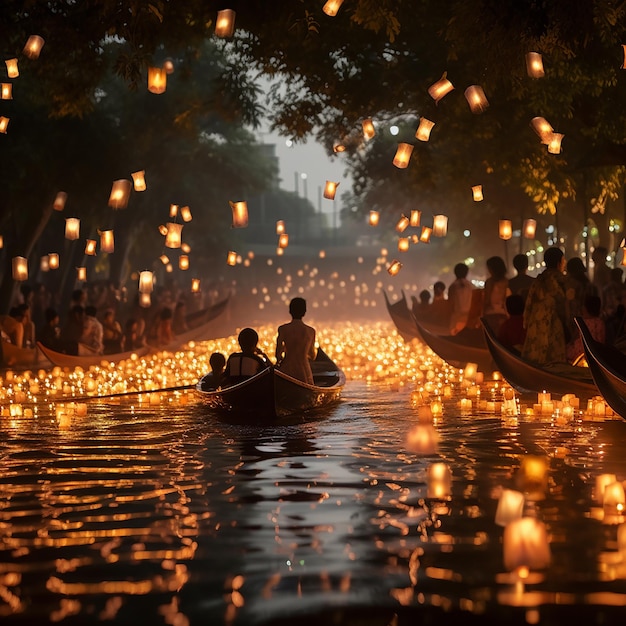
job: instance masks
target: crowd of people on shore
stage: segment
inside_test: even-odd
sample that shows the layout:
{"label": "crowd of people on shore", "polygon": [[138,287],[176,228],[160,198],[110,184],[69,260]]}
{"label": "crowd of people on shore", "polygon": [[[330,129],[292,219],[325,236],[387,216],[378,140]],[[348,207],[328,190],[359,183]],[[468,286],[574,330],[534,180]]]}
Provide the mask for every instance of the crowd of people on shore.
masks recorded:
{"label": "crowd of people on shore", "polygon": [[540,364],[565,362],[577,364],[583,355],[582,340],[574,319],[582,316],[594,339],[600,342],[614,344],[626,338],[626,288],[621,267],[610,268],[607,261],[608,250],[598,245],[592,253],[593,275],[589,278],[587,268],[580,256],[567,259],[559,247],[545,249],[543,260],[544,269],[535,277],[528,274],[528,257],[524,254],[515,255],[512,261],[516,274],[509,278],[505,261],[499,256],[489,257],[486,262],[487,277],[482,288],[478,288],[468,279],[469,266],[459,262],[454,268],[455,279],[448,287],[445,296],[445,284],[439,281],[434,284],[432,298],[429,290],[422,290],[418,299],[412,296],[412,310],[418,320],[436,322],[447,320],[449,335],[455,335],[468,329],[480,328],[481,318],[488,324],[502,344],[518,353],[527,360]]}

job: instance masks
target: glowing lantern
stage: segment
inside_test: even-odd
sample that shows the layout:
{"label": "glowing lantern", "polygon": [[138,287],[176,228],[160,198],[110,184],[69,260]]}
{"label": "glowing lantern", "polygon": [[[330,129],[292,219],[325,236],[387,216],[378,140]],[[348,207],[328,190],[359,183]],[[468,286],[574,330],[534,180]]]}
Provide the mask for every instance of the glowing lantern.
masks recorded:
{"label": "glowing lantern", "polygon": [[433,222],[432,235],[438,237],[445,237],[447,234],[448,217],[444,215],[435,215],[433,218]]}
{"label": "glowing lantern", "polygon": [[180,214],[182,219],[186,222],[190,222],[192,219],[192,215],[189,206],[183,206],[180,210]]}
{"label": "glowing lantern", "polygon": [[0,235],[0,248],[1,250],[4,246],[3,245],[3,237],[4,236]]}
{"label": "glowing lantern", "polygon": [[139,279],[138,289],[140,293],[152,293],[153,289],[153,272],[145,270],[140,272]]}
{"label": "glowing lantern", "polygon": [[18,256],[12,258],[12,276],[14,280],[19,281],[24,281],[28,279],[28,270],[27,259],[24,257]]}
{"label": "glowing lantern", "polygon": [[227,260],[227,264],[231,266],[235,266],[237,262],[237,253],[233,251],[229,251],[228,253]]}
{"label": "glowing lantern", "polygon": [[395,228],[398,233],[402,233],[409,226],[410,222],[409,218],[403,215],[397,223]]}
{"label": "glowing lantern", "polygon": [[167,222],[167,229],[165,239],[165,246],[171,248],[181,248],[181,243],[182,231],[183,225],[175,223]]}
{"label": "glowing lantern", "polygon": [[436,499],[442,500],[450,498],[450,494],[452,478],[451,470],[447,464],[439,462],[440,463],[434,463],[428,467],[427,474],[428,481],[427,488],[427,498]]}
{"label": "glowing lantern", "polygon": [[12,99],[12,84],[10,83],[1,83],[0,88],[0,96],[2,100],[8,100]]}
{"label": "glowing lantern", "polygon": [[623,484],[619,481],[615,481],[605,485],[603,492],[603,506],[605,510],[610,513],[623,513],[626,502],[625,492]]}
{"label": "glowing lantern", "polygon": [[420,226],[421,218],[421,211],[417,210],[411,210],[410,217],[410,226],[412,227],[416,227]]}
{"label": "glowing lantern", "polygon": [[87,280],[86,267],[77,267],[77,280],[81,282],[85,282]]}
{"label": "glowing lantern", "polygon": [[324,259],[326,256],[326,252],[324,250],[320,250],[319,253],[319,258]]}
{"label": "glowing lantern", "polygon": [[145,191],[147,187],[145,179],[145,170],[141,170],[131,174],[133,180],[134,186],[134,190],[138,192]]}
{"label": "glowing lantern", "polygon": [[5,62],[7,69],[7,73],[9,78],[17,78],[19,75],[18,65],[18,61],[17,57],[12,59],[7,59]]}
{"label": "glowing lantern", "polygon": [[48,261],[49,269],[53,270],[59,268],[59,257],[58,253],[49,253],[48,257]]}
{"label": "glowing lantern", "polygon": [[428,90],[429,95],[437,102],[455,88],[450,81],[446,78],[447,74],[445,71],[441,78],[429,87]]}
{"label": "glowing lantern", "polygon": [[523,228],[523,236],[528,239],[534,239],[535,237],[537,223],[535,219],[529,218],[524,221]]}
{"label": "glowing lantern", "polygon": [[121,179],[113,182],[108,204],[112,209],[122,209],[127,207],[130,195],[132,184],[130,180],[125,179]]}
{"label": "glowing lantern", "polygon": [[140,307],[145,308],[149,308],[151,305],[151,294],[149,293],[139,293],[139,303]]}
{"label": "glowing lantern", "polygon": [[95,256],[96,254],[96,244],[97,244],[96,240],[87,239],[84,254],[86,255]]}
{"label": "glowing lantern", "polygon": [[155,94],[161,94],[166,91],[167,77],[167,73],[163,68],[155,67],[148,67],[148,91]]}
{"label": "glowing lantern", "polygon": [[75,240],[79,238],[80,224],[80,219],[76,218],[66,218],[65,234],[65,238],[69,240]]}
{"label": "glowing lantern", "polygon": [[399,143],[397,149],[396,153],[393,160],[393,165],[401,169],[407,168],[409,163],[414,146],[412,144],[404,143]]}
{"label": "glowing lantern", "polygon": [[59,191],[56,196],[53,204],[53,208],[58,211],[62,211],[65,206],[67,198],[67,192]]}
{"label": "glowing lantern", "polygon": [[528,455],[522,458],[518,472],[517,477],[518,486],[524,491],[536,494],[543,494],[547,488],[547,483],[548,461],[545,457],[532,455]]}
{"label": "glowing lantern", "polygon": [[181,251],[186,254],[190,253],[191,249],[190,245],[186,243],[181,243]]}
{"label": "glowing lantern", "polygon": [[169,58],[165,60],[163,64],[163,68],[167,75],[169,75],[173,73],[175,69],[173,59]]}
{"label": "glowing lantern", "polygon": [[40,270],[43,272],[48,272],[50,268],[49,265],[49,259],[48,255],[45,255],[41,257],[40,262]]}
{"label": "glowing lantern", "polygon": [[408,250],[410,241],[408,237],[404,237],[403,239],[402,237],[398,239],[398,251],[403,252],[409,251]]}
{"label": "glowing lantern", "polygon": [[163,265],[167,265],[170,261],[166,254],[162,254],[159,258]]}
{"label": "glowing lantern", "polygon": [[379,222],[379,212],[375,210],[371,210],[369,213],[369,220],[368,218],[369,225],[373,226],[377,226]]}
{"label": "glowing lantern", "polygon": [[465,90],[464,94],[472,113],[477,114],[481,114],[488,108],[489,104],[482,88],[477,85],[472,85]]}
{"label": "glowing lantern", "polygon": [[188,270],[189,268],[189,259],[188,255],[181,255],[179,258],[179,269],[184,270]]}
{"label": "glowing lantern", "polygon": [[285,224],[283,220],[278,220],[276,223],[276,234],[280,235],[281,234],[285,232]]}
{"label": "glowing lantern", "polygon": [[344,0],[327,0],[322,9],[324,13],[332,17],[336,15]]}
{"label": "glowing lantern", "polygon": [[499,219],[499,237],[504,240],[509,240],[512,236],[512,225],[511,220],[505,219]]}
{"label": "glowing lantern", "polygon": [[484,198],[483,196],[482,185],[474,185],[476,186],[472,186],[473,200],[477,202],[483,200]]}
{"label": "glowing lantern", "polygon": [[598,504],[603,505],[604,501],[604,490],[606,486],[613,483],[617,480],[615,474],[605,474],[597,475],[595,482],[595,488],[594,493],[595,499]]}
{"label": "glowing lantern", "polygon": [[196,278],[192,278],[191,285],[191,291],[194,293],[198,293],[200,290],[200,279]]}
{"label": "glowing lantern", "polygon": [[44,39],[37,35],[31,35],[28,39],[23,50],[24,55],[31,59],[37,59],[39,56],[42,48],[44,44]]}
{"label": "glowing lantern", "polygon": [[174,218],[177,216],[179,207],[177,206],[179,205],[171,204],[170,205],[169,212],[169,216],[170,218]]}
{"label": "glowing lantern", "polygon": [[287,233],[283,233],[279,236],[278,247],[281,248],[285,249],[288,245],[289,240],[289,236]]}
{"label": "glowing lantern", "polygon": [[218,11],[215,27],[215,35],[218,37],[225,38],[232,37],[234,33],[234,28],[236,13],[233,9],[226,9]]}
{"label": "glowing lantern", "polygon": [[3,116],[0,116],[0,133],[5,134],[6,134],[8,125],[10,120],[11,119]]}
{"label": "glowing lantern", "polygon": [[100,248],[102,252],[109,253],[114,253],[114,235],[113,230],[108,230],[106,231],[100,231]]}
{"label": "glowing lantern", "polygon": [[345,145],[343,143],[339,142],[335,142],[333,145],[333,152],[337,153],[341,153],[345,151],[346,149]]}
{"label": "glowing lantern", "polygon": [[535,117],[531,120],[530,124],[533,129],[538,136],[543,144],[549,144],[552,135],[554,131],[551,125],[542,117]]}
{"label": "glowing lantern", "polygon": [[540,78],[545,76],[544,68],[543,66],[542,57],[540,53],[532,52],[528,52],[525,57],[526,61],[526,67],[528,76],[532,78]]}
{"label": "glowing lantern", "polygon": [[561,143],[564,135],[560,133],[553,132],[550,137],[550,140],[548,144],[548,152],[552,154],[561,154]]}
{"label": "glowing lantern", "polygon": [[323,194],[324,198],[329,199],[334,199],[339,182],[333,182],[327,180],[325,186]]}
{"label": "glowing lantern", "polygon": [[248,213],[247,202],[243,201],[235,202],[228,201],[232,210],[232,228],[243,228],[248,226]]}
{"label": "glowing lantern", "polygon": [[362,122],[362,126],[363,134],[366,140],[372,139],[375,135],[375,129],[371,117]]}
{"label": "glowing lantern", "polygon": [[504,564],[507,570],[512,571],[522,567],[535,570],[545,568],[549,565],[551,558],[547,532],[544,524],[536,518],[523,517],[508,523],[503,532]]}
{"label": "glowing lantern", "polygon": [[419,125],[415,137],[419,140],[425,142],[429,141],[431,131],[435,124],[435,123],[423,117],[421,117]]}
{"label": "glowing lantern", "polygon": [[395,260],[388,266],[387,271],[391,276],[394,276],[398,274],[402,267],[402,263],[401,263],[397,260]]}
{"label": "glowing lantern", "polygon": [[424,226],[423,225],[422,230],[419,239],[421,243],[429,243],[432,232],[432,228]]}
{"label": "glowing lantern", "polygon": [[524,501],[525,499],[523,493],[515,490],[508,489],[504,489],[501,494],[498,503],[494,520],[496,524],[503,527],[515,520],[520,519],[523,515]]}

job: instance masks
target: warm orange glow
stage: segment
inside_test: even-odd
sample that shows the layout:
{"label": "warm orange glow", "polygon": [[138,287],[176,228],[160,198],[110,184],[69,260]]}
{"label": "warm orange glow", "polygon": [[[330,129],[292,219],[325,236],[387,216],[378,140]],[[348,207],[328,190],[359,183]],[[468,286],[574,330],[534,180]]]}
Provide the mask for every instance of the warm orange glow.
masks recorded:
{"label": "warm orange glow", "polygon": [[446,78],[447,74],[444,72],[441,79],[437,81],[428,88],[428,92],[431,97],[437,102],[454,89],[454,87],[450,81]]}
{"label": "warm orange glow", "polygon": [[139,298],[139,303],[140,307],[145,308],[149,308],[151,305],[151,294],[149,293],[140,293],[138,294]]}
{"label": "warm orange glow", "polygon": [[408,237],[402,237],[398,239],[398,251],[400,252],[404,252],[408,251],[409,247],[410,241]]}
{"label": "warm orange glow", "polygon": [[448,217],[444,215],[435,215],[433,218],[433,222],[432,235],[438,237],[444,237],[447,235]]}
{"label": "warm orange glow", "polygon": [[523,236],[528,239],[534,239],[535,237],[537,222],[535,219],[529,218],[524,221],[523,228]]}
{"label": "warm orange glow", "polygon": [[401,233],[405,231],[408,226],[409,226],[410,222],[409,218],[404,215],[402,215],[402,216],[397,223],[395,228],[398,233]]}
{"label": "warm orange glow", "polygon": [[50,268],[49,265],[49,259],[48,255],[43,255],[40,259],[40,270],[43,272],[48,272]]}
{"label": "warm orange glow", "polygon": [[399,143],[397,149],[396,153],[393,160],[393,165],[401,169],[407,168],[414,148],[413,144],[403,143]]}
{"label": "warm orange glow", "polygon": [[200,279],[196,278],[192,278],[191,283],[191,292],[196,293],[200,292],[200,287],[201,283]]}
{"label": "warm orange glow", "polygon": [[8,100],[12,99],[12,84],[10,83],[1,83],[0,86],[0,98],[3,100]]}
{"label": "warm orange glow", "polygon": [[108,204],[112,209],[123,209],[127,207],[130,196],[132,185],[131,181],[126,179],[121,179],[113,182]]}
{"label": "warm orange glow", "polygon": [[289,242],[289,235],[286,233],[282,233],[279,237],[278,246],[283,249],[287,247]]}
{"label": "warm orange glow", "polygon": [[48,263],[49,269],[53,270],[59,268],[59,257],[58,253],[49,253],[48,256]]}
{"label": "warm orange glow", "polygon": [[79,238],[80,228],[80,219],[76,218],[66,218],[65,234],[65,238],[69,240],[76,240]]}
{"label": "warm orange glow", "polygon": [[336,15],[344,0],[328,0],[323,6],[323,12],[328,15],[332,17]]}
{"label": "warm orange glow", "polygon": [[499,237],[504,240],[509,240],[512,236],[512,224],[511,220],[505,219],[499,219]]}
{"label": "warm orange glow", "polygon": [[17,256],[12,258],[12,276],[14,280],[19,281],[23,281],[28,280],[28,268],[27,259],[21,256]]}
{"label": "warm orange glow", "polygon": [[228,38],[233,36],[235,23],[236,12],[231,9],[226,9],[218,11],[215,26],[215,36],[223,38]]}
{"label": "warm orange glow", "polygon": [[169,217],[171,218],[175,218],[178,214],[179,206],[175,204],[170,204],[169,211]]}
{"label": "warm orange glow", "polygon": [[169,257],[167,255],[163,254],[159,257],[159,259],[163,265],[167,265],[170,261]]}
{"label": "warm orange glow", "polygon": [[96,249],[97,241],[95,240],[87,239],[86,241],[85,252],[84,250],[85,255],[95,256],[96,254]]}
{"label": "warm orange glow", "polygon": [[232,228],[243,228],[248,226],[248,211],[247,202],[243,201],[234,202],[230,201],[229,202],[232,212]]}
{"label": "warm orange glow", "polygon": [[28,39],[23,50],[23,54],[27,57],[31,59],[37,59],[40,55],[41,50],[45,42],[43,38],[37,35],[31,35]]}
{"label": "warm orange glow", "polygon": [[167,75],[174,73],[175,69],[174,63],[172,59],[170,58],[169,58],[165,60],[163,64],[163,68]]}
{"label": "warm orange glow", "polygon": [[379,223],[379,212],[375,210],[370,210],[369,215],[368,221],[370,226],[377,226]]}
{"label": "warm orange glow", "polygon": [[19,76],[18,61],[16,57],[11,59],[7,59],[5,62],[7,69],[7,74],[9,78],[16,78]]}
{"label": "warm orange glow", "polygon": [[183,206],[180,210],[180,215],[184,222],[188,222],[192,221],[192,215],[189,206]]}
{"label": "warm orange glow", "polygon": [[5,134],[6,134],[10,118],[4,117],[5,116],[0,116],[0,133]]}
{"label": "warm orange glow", "polygon": [[411,210],[410,215],[410,226],[412,227],[416,227],[420,226],[421,220],[421,211],[417,210]]}
{"label": "warm orange glow", "polygon": [[237,262],[237,253],[233,251],[229,251],[228,253],[227,260],[227,264],[231,266],[235,266]]}
{"label": "warm orange glow", "polygon": [[368,140],[374,137],[376,133],[371,117],[362,121],[362,128],[363,134],[365,139]]}
{"label": "warm orange glow", "polygon": [[540,78],[545,76],[541,53],[533,52],[528,52],[526,55],[526,67],[528,76],[532,78]]}
{"label": "warm orange glow", "polygon": [[285,231],[285,224],[283,220],[278,220],[276,223],[276,234],[280,235],[281,233],[282,235]]}
{"label": "warm orange glow", "polygon": [[553,132],[550,137],[548,144],[548,152],[552,154],[560,154],[562,150],[561,149],[561,144],[564,134]]}
{"label": "warm orange glow", "polygon": [[148,91],[155,94],[161,94],[166,91],[167,79],[167,73],[163,68],[157,67],[148,67]]}
{"label": "warm orange glow", "polygon": [[422,117],[415,135],[418,140],[425,142],[429,141],[431,131],[435,124],[436,123]]}
{"label": "warm orange glow", "polygon": [[326,180],[325,186],[323,194],[324,198],[329,199],[334,199],[339,182],[334,182]]}
{"label": "warm orange glow", "polygon": [[114,253],[114,235],[113,230],[108,230],[106,231],[100,231],[100,248],[102,252],[109,253]]}
{"label": "warm orange glow", "polygon": [[469,105],[471,112],[475,114],[481,114],[488,108],[489,104],[482,88],[477,85],[472,85],[465,90],[465,97]]}
{"label": "warm orange glow", "polygon": [[180,248],[181,246],[182,231],[183,225],[177,223],[167,222],[167,229],[165,237],[165,246],[169,248]]}
{"label": "warm orange glow", "polygon": [[530,124],[533,129],[538,136],[543,144],[549,144],[551,137],[554,132],[552,126],[548,123],[546,119],[542,117],[535,117],[531,120]]}
{"label": "warm orange glow", "polygon": [[423,225],[422,230],[419,239],[421,243],[429,243],[432,232],[432,229],[428,227],[424,226]]}
{"label": "warm orange glow", "polygon": [[184,270],[188,270],[189,268],[189,259],[188,255],[181,255],[179,258],[179,269]]}
{"label": "warm orange glow", "polygon": [[134,190],[138,192],[145,191],[147,187],[145,179],[145,170],[141,170],[133,173],[131,175],[133,179],[134,186]]}
{"label": "warm orange glow", "polygon": [[402,263],[401,263],[397,260],[395,260],[391,262],[392,263],[388,266],[387,270],[390,275],[394,276],[398,274],[402,267]]}
{"label": "warm orange glow", "polygon": [[85,282],[87,280],[87,276],[86,267],[77,267],[77,280],[81,282]]}
{"label": "warm orange glow", "polygon": [[138,291],[141,293],[152,293],[153,289],[153,272],[151,271],[145,270],[140,272],[139,278]]}
{"label": "warm orange glow", "polygon": [[58,211],[62,211],[64,209],[67,199],[67,192],[59,191],[56,195],[53,205],[53,208]]}
{"label": "warm orange glow", "polygon": [[484,197],[483,196],[482,185],[474,185],[476,186],[472,186],[473,200],[477,202],[482,201]]}

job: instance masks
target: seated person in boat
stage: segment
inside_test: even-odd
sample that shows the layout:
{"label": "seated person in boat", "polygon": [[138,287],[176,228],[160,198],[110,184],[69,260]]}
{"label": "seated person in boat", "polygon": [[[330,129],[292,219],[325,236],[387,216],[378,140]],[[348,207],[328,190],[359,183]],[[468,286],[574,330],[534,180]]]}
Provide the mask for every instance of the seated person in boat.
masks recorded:
{"label": "seated person in boat", "polygon": [[279,326],[275,353],[278,367],[283,373],[309,384],[314,384],[310,361],[316,358],[316,332],[314,328],[305,324],[302,320],[306,312],[306,302],[303,298],[297,297],[290,300],[289,311],[292,317],[291,322]]}
{"label": "seated person in boat", "polygon": [[44,312],[45,320],[45,324],[42,328],[38,340],[45,346],[57,352],[63,352],[63,344],[61,338],[60,318],[57,310],[49,306]]}
{"label": "seated person in boat", "polygon": [[512,294],[507,297],[505,302],[508,318],[503,321],[499,327],[497,334],[498,341],[504,346],[520,355],[521,351],[525,339],[526,333],[523,316],[525,303],[524,296],[520,294]]}
{"label": "seated person in boat", "polygon": [[221,352],[215,352],[210,355],[209,363],[212,370],[201,379],[201,387],[203,391],[217,389],[222,384],[224,376],[224,372],[226,364],[226,358]]}
{"label": "seated person in boat", "polygon": [[266,356],[257,346],[258,342],[258,334],[253,328],[245,328],[239,333],[238,340],[241,350],[242,351],[229,355],[224,372],[224,378],[230,385],[241,381],[253,376],[271,364]]}
{"label": "seated person in boat", "polygon": [[413,315],[419,319],[428,316],[431,307],[430,302],[431,296],[429,290],[423,289],[419,294],[419,301],[415,296],[411,296],[412,304],[412,309]]}

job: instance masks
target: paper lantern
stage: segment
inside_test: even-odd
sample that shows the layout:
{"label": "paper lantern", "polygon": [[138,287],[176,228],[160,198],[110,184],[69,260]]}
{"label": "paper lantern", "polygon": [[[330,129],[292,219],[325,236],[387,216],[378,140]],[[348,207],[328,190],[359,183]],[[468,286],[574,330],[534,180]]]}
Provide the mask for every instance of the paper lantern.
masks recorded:
{"label": "paper lantern", "polygon": [[7,59],[5,62],[7,69],[7,73],[9,78],[16,78],[19,76],[18,61],[16,57],[11,59]]}
{"label": "paper lantern", "polygon": [[422,230],[419,239],[420,242],[425,243],[429,243],[432,232],[432,228],[427,227],[423,225]]}
{"label": "paper lantern", "polygon": [[10,118],[4,117],[5,116],[0,116],[0,133],[5,134],[6,134]]}
{"label": "paper lantern", "polygon": [[389,266],[388,265],[387,272],[392,276],[394,276],[398,274],[402,267],[402,263],[401,263],[397,260],[393,260]]}
{"label": "paper lantern", "polygon": [[49,265],[49,259],[48,255],[45,255],[41,257],[40,262],[40,270],[43,272],[48,272],[50,268]]}
{"label": "paper lantern", "polygon": [[323,193],[323,197],[327,199],[334,199],[339,182],[333,182],[327,180],[325,184],[324,192]]}
{"label": "paper lantern", "polygon": [[448,217],[444,215],[434,215],[433,220],[432,235],[438,237],[445,237],[447,234]]}
{"label": "paper lantern", "polygon": [[324,13],[332,17],[336,15],[344,0],[327,0],[322,9]]}
{"label": "paper lantern", "polygon": [[163,65],[163,69],[166,73],[168,75],[172,74],[175,70],[174,62],[171,58],[167,58],[164,62]]}
{"label": "paper lantern", "polygon": [[231,266],[235,266],[237,262],[237,253],[233,251],[229,251],[228,253],[227,260],[227,264]]}
{"label": "paper lantern", "polygon": [[81,282],[85,282],[87,280],[86,267],[77,267],[77,280]]}
{"label": "paper lantern", "polygon": [[14,280],[19,281],[23,281],[28,280],[28,266],[26,257],[17,256],[12,258],[12,276]]}
{"label": "paper lantern", "polygon": [[370,210],[369,215],[368,222],[370,226],[377,226],[379,223],[379,216],[380,218],[379,212],[375,210]]}
{"label": "paper lantern", "polygon": [[408,237],[402,237],[398,239],[398,251],[400,252],[404,252],[408,251],[409,247],[410,241]]}
{"label": "paper lantern", "polygon": [[397,223],[395,228],[398,233],[401,233],[405,231],[408,226],[409,226],[410,222],[409,218],[404,215],[402,215],[402,216]]}
{"label": "paper lantern", "polygon": [[605,485],[603,493],[603,506],[606,512],[615,514],[616,513],[623,513],[626,502],[626,498],[623,484],[619,480]]}
{"label": "paper lantern", "polygon": [[37,59],[45,42],[43,38],[37,35],[31,35],[28,39],[24,47],[23,52],[24,55],[31,59]]}
{"label": "paper lantern", "polygon": [[398,143],[397,150],[393,160],[393,165],[401,169],[407,168],[409,163],[414,146],[412,144],[404,143]]}
{"label": "paper lantern", "polygon": [[427,470],[427,498],[434,499],[445,500],[450,498],[451,492],[452,474],[449,466],[441,462],[430,464]]}
{"label": "paper lantern", "polygon": [[200,279],[196,278],[192,278],[191,283],[191,292],[196,293],[200,292],[200,286],[201,282]]}
{"label": "paper lantern", "polygon": [[67,199],[67,192],[59,191],[56,195],[53,205],[53,208],[58,211],[62,211],[64,209]]}
{"label": "paper lantern", "polygon": [[326,257],[326,253],[325,250],[320,250],[319,253],[319,258],[324,259]]}
{"label": "paper lantern", "polygon": [[552,154],[561,154],[561,143],[564,135],[560,133],[553,132],[550,137],[548,144],[548,152]]}
{"label": "paper lantern", "polygon": [[410,215],[410,226],[413,227],[419,227],[421,222],[421,211],[417,210],[411,210]]}
{"label": "paper lantern", "polygon": [[341,153],[345,151],[346,147],[343,143],[339,142],[335,142],[333,145],[333,152],[336,153]]}
{"label": "paper lantern", "polygon": [[472,85],[465,90],[464,94],[472,113],[477,114],[481,114],[488,108],[489,104],[482,88],[477,85]]}
{"label": "paper lantern", "polygon": [[163,68],[155,67],[148,67],[148,91],[155,94],[161,94],[166,91],[167,79],[167,73]]}
{"label": "paper lantern", "polygon": [[53,270],[59,268],[59,257],[58,253],[49,253],[48,256],[48,261],[49,269]]}
{"label": "paper lantern", "polygon": [[4,236],[0,235],[0,249],[2,249],[4,247],[3,242],[3,237]]}
{"label": "paper lantern", "polygon": [[484,198],[483,196],[482,185],[474,185],[476,186],[472,186],[472,188],[473,200],[477,202],[483,200]]}
{"label": "paper lantern", "polygon": [[363,134],[366,140],[372,139],[375,135],[375,129],[371,118],[367,118],[362,123],[362,128]]}
{"label": "paper lantern", "polygon": [[430,86],[428,90],[429,95],[437,102],[454,89],[454,87],[450,81],[446,78],[447,74],[445,71],[441,78]]}
{"label": "paper lantern", "polygon": [[422,117],[419,124],[415,137],[419,140],[425,142],[429,141],[431,131],[435,124],[436,123]]}
{"label": "paper lantern", "polygon": [[509,240],[512,236],[512,225],[511,220],[505,219],[499,219],[499,237],[504,240]]}
{"label": "paper lantern", "polygon": [[140,293],[152,293],[153,289],[153,272],[145,270],[140,272],[139,276],[139,280],[138,289]]}
{"label": "paper lantern", "polygon": [[139,302],[139,306],[143,308],[149,308],[151,305],[151,294],[149,293],[139,293],[138,296]]}
{"label": "paper lantern", "polygon": [[120,179],[113,182],[108,203],[108,206],[114,209],[123,209],[127,207],[132,186],[131,181],[126,179]]}
{"label": "paper lantern", "polygon": [[278,256],[282,256],[284,253],[284,249],[280,247],[277,247],[276,252],[276,253]]}
{"label": "paper lantern", "polygon": [[169,248],[180,248],[181,246],[182,231],[183,225],[176,223],[168,222],[164,245]]}
{"label": "paper lantern", "polygon": [[190,245],[186,243],[182,242],[184,243],[181,243],[181,251],[186,254],[190,253],[191,249]]}
{"label": "paper lantern", "polygon": [[499,499],[494,520],[497,525],[505,527],[510,523],[523,517],[524,503],[525,499],[523,493],[515,490],[507,489],[503,489]]}
{"label": "paper lantern", "polygon": [[546,457],[531,455],[526,455],[521,461],[517,476],[518,487],[525,492],[537,495],[542,495],[547,488],[547,484],[548,478],[547,474],[548,470],[548,461]]}
{"label": "paper lantern", "polygon": [[542,56],[540,53],[532,52],[528,52],[525,57],[526,61],[526,67],[528,76],[532,78],[540,78],[545,76],[545,74],[542,60]]}
{"label": "paper lantern", "polygon": [[217,37],[226,38],[232,37],[234,33],[234,29],[236,13],[233,9],[226,9],[218,11],[215,26],[215,34]]}
{"label": "paper lantern", "polygon": [[169,217],[171,218],[175,218],[178,214],[178,212],[179,206],[175,204],[170,204],[169,213]]}
{"label": "paper lantern", "polygon": [[114,234],[113,230],[108,230],[104,231],[100,231],[100,247],[101,251],[109,254],[114,252]]}
{"label": "paper lantern", "polygon": [[278,247],[281,248],[285,249],[288,245],[289,240],[289,236],[287,233],[283,233],[279,236]]}
{"label": "paper lantern", "polygon": [[167,265],[170,261],[168,256],[164,254],[162,254],[159,258],[163,265]]}
{"label": "paper lantern", "polygon": [[523,230],[523,236],[528,239],[534,239],[535,237],[537,222],[535,219],[530,218],[525,220],[524,219]]}
{"label": "paper lantern", "polygon": [[243,201],[235,202],[229,201],[230,206],[232,211],[232,228],[243,228],[248,226],[248,211],[247,202]]}
{"label": "paper lantern", "polygon": [[549,144],[552,135],[554,131],[551,125],[542,117],[535,117],[531,120],[530,124],[533,129],[538,136],[543,144]]}
{"label": "paper lantern", "polygon": [[606,486],[613,483],[617,481],[616,474],[605,473],[597,476],[595,482],[594,497],[597,504],[603,505],[604,501],[604,490]]}
{"label": "paper lantern", "polygon": [[165,267],[167,273],[172,273],[173,271],[173,267],[171,263],[168,263]]}
{"label": "paper lantern", "polygon": [[433,425],[428,423],[420,423],[411,428],[407,435],[407,448],[413,452],[422,455],[431,455],[436,453],[438,445],[439,436]]}
{"label": "paper lantern", "polygon": [[76,218],[66,218],[65,234],[65,238],[69,240],[76,240],[79,238],[80,228],[80,219]]}
{"label": "paper lantern", "polygon": [[523,517],[509,523],[505,528],[503,533],[504,563],[507,570],[513,571],[523,567],[533,570],[544,569],[550,564],[551,557],[547,532],[545,525],[538,519],[530,517]]}
{"label": "paper lantern", "polygon": [[189,268],[189,259],[188,255],[180,255],[179,260],[179,269],[184,270],[188,270]]}
{"label": "paper lantern", "polygon": [[141,170],[131,174],[132,178],[133,178],[134,190],[138,192],[145,191],[147,187],[145,179],[145,170]]}
{"label": "paper lantern", "polygon": [[12,99],[12,84],[10,83],[1,83],[0,86],[0,98],[3,100],[8,100]]}
{"label": "paper lantern", "polygon": [[86,255],[95,256],[96,254],[96,247],[97,243],[96,240],[87,239],[84,254]]}
{"label": "paper lantern", "polygon": [[184,222],[188,222],[192,221],[192,215],[189,206],[183,206],[180,210],[180,215]]}
{"label": "paper lantern", "polygon": [[285,232],[285,224],[283,220],[278,220],[276,223],[276,234],[280,235],[281,234]]}

